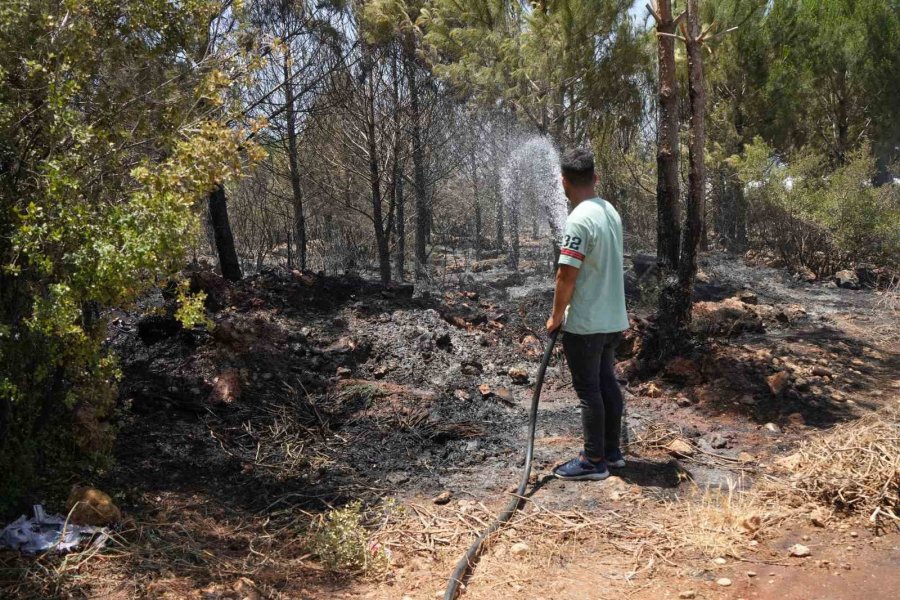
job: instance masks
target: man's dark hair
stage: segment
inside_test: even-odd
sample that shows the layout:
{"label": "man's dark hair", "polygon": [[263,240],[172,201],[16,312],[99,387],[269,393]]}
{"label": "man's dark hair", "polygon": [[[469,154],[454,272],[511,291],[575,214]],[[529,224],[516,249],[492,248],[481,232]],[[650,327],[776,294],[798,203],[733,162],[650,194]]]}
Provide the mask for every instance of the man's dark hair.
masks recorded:
{"label": "man's dark hair", "polygon": [[561,158],[561,171],[563,176],[573,185],[579,187],[592,184],[594,175],[594,155],[589,149],[583,148],[568,149]]}

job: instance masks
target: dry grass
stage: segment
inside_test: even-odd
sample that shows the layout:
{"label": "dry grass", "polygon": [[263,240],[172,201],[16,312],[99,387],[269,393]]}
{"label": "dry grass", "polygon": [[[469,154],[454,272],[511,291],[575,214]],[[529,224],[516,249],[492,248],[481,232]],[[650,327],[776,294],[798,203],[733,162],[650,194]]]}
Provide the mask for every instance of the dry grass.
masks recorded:
{"label": "dry grass", "polygon": [[790,482],[792,488],[814,500],[844,513],[865,515],[874,527],[881,528],[888,524],[900,525],[900,411],[900,406],[890,406],[882,410],[866,415],[854,422],[843,424],[802,444],[797,453],[781,462],[783,466],[792,471]]}
{"label": "dry grass", "polygon": [[788,506],[770,502],[770,495],[761,489],[741,490],[737,483],[729,481],[729,488],[725,490],[708,488],[704,489],[695,488],[694,494],[666,503],[667,526],[665,531],[683,547],[709,557],[739,557],[759,539],[789,515]]}

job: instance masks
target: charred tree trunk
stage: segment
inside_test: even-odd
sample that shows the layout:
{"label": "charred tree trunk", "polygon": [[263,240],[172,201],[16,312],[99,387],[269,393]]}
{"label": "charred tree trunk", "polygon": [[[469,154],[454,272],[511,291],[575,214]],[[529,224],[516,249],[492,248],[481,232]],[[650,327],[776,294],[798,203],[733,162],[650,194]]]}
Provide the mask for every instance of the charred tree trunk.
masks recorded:
{"label": "charred tree trunk", "polygon": [[398,168],[397,181],[394,191],[395,195],[396,213],[395,227],[396,231],[395,264],[396,279],[400,282],[405,281],[405,243],[406,239],[405,224],[405,202],[403,190],[403,177]]}
{"label": "charred tree trunk", "polygon": [[300,180],[296,126],[296,117],[294,89],[290,68],[291,61],[290,54],[290,44],[285,54],[284,63],[284,87],[287,125],[288,157],[292,197],[293,214],[294,220],[293,227],[299,265],[301,272],[307,268],[307,247],[306,230],[302,190]]}
{"label": "charred tree trunk", "polygon": [[470,157],[472,172],[473,194],[474,222],[474,249],[476,261],[481,259],[482,219],[481,206],[479,199],[478,174],[478,166],[476,153],[473,146],[470,152]]}
{"label": "charred tree trunk", "polygon": [[388,237],[385,229],[383,213],[383,199],[381,187],[381,176],[379,167],[375,107],[375,92],[374,85],[370,79],[367,94],[366,137],[369,167],[372,209],[372,216],[378,257],[380,278],[385,283],[389,283],[391,278],[391,269]]}
{"label": "charred tree trunk", "polygon": [[657,171],[657,258],[667,272],[672,272],[678,267],[680,238],[679,135],[678,90],[675,57],[675,35],[678,19],[673,18],[671,0],[658,0],[656,10],[659,72],[659,101]]}
{"label": "charred tree trunk", "polygon": [[510,244],[507,260],[509,268],[514,271],[518,271],[520,250],[519,243],[519,210],[510,210],[509,217],[509,240]]}
{"label": "charred tree trunk", "polygon": [[697,0],[688,0],[687,25],[681,29],[687,48],[689,75],[690,124],[688,148],[689,152],[689,174],[686,216],[677,271],[676,275],[667,278],[660,295],[656,330],[642,350],[642,358],[658,361],[686,349],[691,339],[689,328],[691,317],[693,289],[697,270],[697,256],[702,234],[705,211],[705,161],[704,157],[706,101],[702,54],[702,41]]}
{"label": "charred tree trunk", "polygon": [[476,260],[481,260],[482,246],[481,244],[483,235],[482,232],[482,211],[480,203],[478,202],[476,197],[474,208],[475,231],[474,248]]}
{"label": "charred tree trunk", "polygon": [[668,335],[663,335],[664,339],[668,338],[668,347],[677,347],[677,341],[687,339],[686,333],[691,317],[691,303],[697,267],[697,256],[702,234],[705,211],[705,160],[704,153],[706,100],[698,6],[698,0],[688,0],[687,26],[682,29],[686,41],[689,72],[688,83],[691,115],[688,146],[689,156],[689,167],[687,208],[676,282],[670,282],[661,296],[659,319]]}
{"label": "charred tree trunk", "polygon": [[416,223],[415,240],[415,280],[419,281],[427,278],[427,244],[430,234],[430,219],[425,178],[424,151],[422,140],[420,102],[415,60],[410,57],[407,61],[407,73],[409,90],[412,127],[412,143],[413,175]]}
{"label": "charred tree trunk", "polygon": [[497,251],[502,251],[505,247],[505,226],[504,203],[502,195],[495,187],[496,203],[496,247]]}
{"label": "charred tree trunk", "polygon": [[227,208],[227,202],[225,190],[222,185],[218,185],[208,196],[208,204],[209,216],[214,235],[214,239],[222,276],[231,281],[239,281],[242,277],[240,265],[236,251]]}

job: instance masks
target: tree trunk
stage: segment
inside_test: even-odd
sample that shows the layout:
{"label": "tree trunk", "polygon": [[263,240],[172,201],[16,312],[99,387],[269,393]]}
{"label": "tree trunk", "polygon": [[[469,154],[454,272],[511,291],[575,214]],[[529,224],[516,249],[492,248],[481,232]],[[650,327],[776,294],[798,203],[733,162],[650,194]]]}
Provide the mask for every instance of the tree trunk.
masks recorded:
{"label": "tree trunk", "polygon": [[511,210],[509,214],[509,230],[510,246],[507,259],[509,268],[514,271],[518,271],[519,261],[519,210]]}
{"label": "tree trunk", "polygon": [[298,156],[294,89],[290,69],[290,47],[289,45],[284,60],[284,87],[286,111],[288,151],[288,157],[292,195],[292,201],[294,221],[294,234],[300,271],[306,270],[307,264],[307,245],[305,219]]}
{"label": "tree trunk", "polygon": [[704,150],[705,138],[706,98],[702,56],[702,43],[699,17],[698,0],[688,0],[686,40],[689,72],[688,83],[691,115],[688,146],[689,156],[689,169],[687,207],[679,262],[677,287],[666,312],[661,313],[661,319],[671,324],[679,334],[686,331],[691,319],[691,302],[697,267],[697,256],[702,233],[705,210],[705,163]]}
{"label": "tree trunk", "polygon": [[242,278],[241,269],[236,251],[227,208],[227,201],[224,187],[218,184],[208,197],[209,216],[214,234],[214,239],[222,276],[231,281],[237,281]]}
{"label": "tree trunk", "polygon": [[472,172],[473,192],[474,222],[474,250],[476,260],[481,260],[482,219],[481,204],[479,200],[478,173],[478,167],[477,158],[474,147],[470,151],[470,156]]}
{"label": "tree trunk", "polygon": [[416,224],[415,239],[415,280],[419,281],[427,278],[427,242],[430,235],[430,216],[428,207],[425,177],[424,153],[422,141],[420,102],[416,70],[417,66],[414,59],[408,57],[407,64],[407,73],[409,89],[412,127],[412,146]]}
{"label": "tree trunk", "polygon": [[394,191],[396,195],[395,201],[396,209],[395,229],[396,233],[395,264],[396,280],[402,283],[405,279],[405,243],[406,239],[405,224],[405,202],[403,190],[403,177],[398,168],[397,181]]}
{"label": "tree trunk", "polygon": [[391,278],[391,267],[388,240],[385,230],[382,209],[383,197],[382,199],[376,132],[375,98],[374,86],[371,82],[367,100],[368,104],[367,125],[367,145],[370,175],[371,197],[373,211],[372,215],[379,265],[379,271],[382,282],[389,283]]}
{"label": "tree trunk", "polygon": [[677,79],[675,57],[675,39],[676,23],[673,17],[671,0],[657,0],[657,27],[659,74],[659,107],[657,169],[657,258],[666,271],[672,272],[677,268],[679,260],[680,215],[679,202],[680,193],[679,176],[679,120]]}
{"label": "tree trunk", "polygon": [[849,132],[848,99],[846,80],[847,81],[846,70],[842,69],[835,74],[836,80],[835,84],[836,88],[834,92],[836,103],[834,111],[835,158],[837,165],[844,166],[847,161],[847,154],[849,146]]}
{"label": "tree trunk", "polygon": [[504,203],[502,194],[495,187],[496,201],[496,247],[497,251],[502,251],[505,246],[505,234],[504,211]]}
{"label": "tree trunk", "polygon": [[688,147],[690,165],[686,216],[677,271],[677,275],[668,275],[660,294],[657,318],[657,329],[642,349],[642,358],[654,361],[662,360],[685,349],[691,339],[689,328],[691,316],[693,288],[697,269],[697,254],[701,239],[705,205],[705,171],[704,154],[705,132],[705,95],[698,4],[698,0],[688,0],[687,27],[681,29],[686,40],[689,72],[689,94],[691,115]]}

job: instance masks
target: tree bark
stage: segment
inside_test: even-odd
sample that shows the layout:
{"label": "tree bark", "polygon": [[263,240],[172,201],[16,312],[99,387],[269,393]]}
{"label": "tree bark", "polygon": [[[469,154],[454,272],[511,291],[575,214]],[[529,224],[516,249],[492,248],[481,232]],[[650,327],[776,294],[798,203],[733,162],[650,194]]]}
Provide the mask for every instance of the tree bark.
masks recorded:
{"label": "tree bark", "polygon": [[380,277],[383,283],[389,283],[391,278],[391,267],[388,240],[385,230],[382,209],[383,200],[382,196],[378,156],[375,107],[375,94],[374,85],[369,74],[369,89],[367,93],[367,127],[366,131],[372,206],[373,211],[372,216],[378,257]]}
{"label": "tree bark", "polygon": [[300,271],[305,270],[307,265],[307,247],[306,230],[302,190],[300,180],[296,126],[296,118],[294,88],[290,69],[291,57],[289,45],[284,60],[284,74],[285,82],[284,87],[286,111],[288,151],[288,157],[292,195],[292,201],[294,220],[294,234]]}
{"label": "tree bark", "polygon": [[658,18],[657,27],[659,74],[659,101],[657,172],[657,256],[665,271],[673,272],[677,267],[679,260],[680,231],[679,137],[678,89],[675,58],[675,43],[676,21],[673,17],[671,0],[658,0],[656,14]]}
{"label": "tree bark", "polygon": [[481,204],[479,200],[478,173],[478,167],[477,158],[474,146],[470,150],[470,156],[472,172],[473,194],[474,220],[474,250],[476,260],[481,260],[482,221],[482,217]]}
{"label": "tree bark", "polygon": [[672,324],[675,331],[681,333],[686,331],[691,319],[691,303],[697,267],[697,256],[702,234],[705,211],[705,188],[706,176],[704,151],[705,139],[706,98],[702,54],[702,46],[698,0],[687,0],[687,26],[684,30],[686,41],[689,71],[688,88],[691,114],[688,146],[689,156],[689,169],[687,207],[678,268],[678,282],[674,294],[666,295],[672,300],[662,318]]}
{"label": "tree bark", "polygon": [[397,180],[394,190],[395,194],[396,215],[395,226],[396,233],[395,264],[396,280],[402,283],[405,279],[405,243],[406,239],[405,224],[405,202],[403,190],[403,176],[398,167]]}
{"label": "tree bark", "polygon": [[519,237],[519,216],[520,210],[514,209],[509,211],[509,250],[507,260],[509,268],[514,271],[518,271],[520,250]]}
{"label": "tree bark", "polygon": [[209,218],[212,225],[216,249],[223,278],[236,282],[242,278],[241,269],[236,251],[227,208],[227,201],[224,187],[218,184],[215,189],[209,194],[208,199]]}
{"label": "tree bark", "polygon": [[496,190],[496,249],[501,252],[505,246],[505,241],[504,202],[502,194]]}
{"label": "tree bark", "polygon": [[702,58],[702,43],[697,0],[688,0],[687,25],[682,31],[686,41],[689,72],[688,85],[691,115],[689,133],[689,176],[686,215],[677,270],[676,274],[667,276],[660,294],[656,330],[642,349],[642,358],[658,361],[678,353],[686,348],[692,339],[689,330],[691,315],[693,290],[697,267],[697,256],[702,234],[705,205],[705,165],[704,158],[706,98]]}
{"label": "tree bark", "polygon": [[410,98],[412,133],[413,180],[414,186],[416,225],[415,238],[415,281],[421,281],[427,277],[427,244],[430,234],[430,216],[428,206],[425,176],[424,153],[422,139],[420,101],[416,71],[417,66],[413,58],[407,57],[407,74]]}

